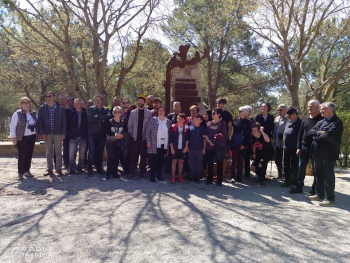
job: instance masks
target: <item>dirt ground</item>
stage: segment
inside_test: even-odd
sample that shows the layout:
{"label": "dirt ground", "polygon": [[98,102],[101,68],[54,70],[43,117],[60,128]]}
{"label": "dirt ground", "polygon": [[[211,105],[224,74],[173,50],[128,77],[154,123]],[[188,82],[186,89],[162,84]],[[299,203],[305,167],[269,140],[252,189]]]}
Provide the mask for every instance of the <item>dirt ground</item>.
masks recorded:
{"label": "dirt ground", "polygon": [[[105,181],[99,174],[89,179],[86,174],[60,178],[55,176],[49,177],[42,176],[46,169],[45,157],[34,157],[31,171],[36,177],[21,181],[17,180],[17,159],[12,156],[0,156],[0,262],[256,262],[350,262],[350,237],[350,176],[347,170],[339,170],[336,179],[336,207],[322,208],[317,203],[309,201],[304,194],[289,195],[288,189],[279,187],[279,181],[268,179],[266,187],[258,187],[254,180],[246,180],[239,184],[224,182],[223,186],[199,184],[190,182],[171,184],[168,176],[164,182],[152,183],[148,180],[139,178],[129,179],[124,178]],[[312,177],[308,176],[306,180],[305,192],[310,190]],[[273,165],[273,175],[277,174]]]}

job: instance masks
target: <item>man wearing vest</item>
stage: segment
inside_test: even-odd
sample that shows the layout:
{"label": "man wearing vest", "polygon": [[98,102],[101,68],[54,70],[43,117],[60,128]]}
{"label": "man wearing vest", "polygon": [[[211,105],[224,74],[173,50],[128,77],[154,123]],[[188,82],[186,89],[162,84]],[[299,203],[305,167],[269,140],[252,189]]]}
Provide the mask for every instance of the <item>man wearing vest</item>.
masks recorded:
{"label": "man wearing vest", "polygon": [[320,110],[321,114],[324,119],[320,121],[309,131],[309,135],[313,137],[312,150],[312,156],[316,177],[316,195],[308,196],[309,199],[315,201],[322,201],[318,204],[321,206],[335,206],[335,197],[334,193],[335,187],[335,179],[334,168],[336,161],[339,157],[341,138],[343,131],[343,122],[335,115],[335,104],[331,102],[325,102],[320,105]]}
{"label": "man wearing vest", "polygon": [[39,126],[39,132],[45,142],[46,146],[47,169],[47,173],[44,174],[44,176],[53,175],[53,154],[55,150],[56,156],[56,171],[59,176],[63,176],[62,169],[62,142],[65,138],[67,127],[66,113],[65,108],[60,106],[55,100],[55,94],[52,90],[46,93],[46,98],[47,102],[40,107],[39,114],[38,122]]}

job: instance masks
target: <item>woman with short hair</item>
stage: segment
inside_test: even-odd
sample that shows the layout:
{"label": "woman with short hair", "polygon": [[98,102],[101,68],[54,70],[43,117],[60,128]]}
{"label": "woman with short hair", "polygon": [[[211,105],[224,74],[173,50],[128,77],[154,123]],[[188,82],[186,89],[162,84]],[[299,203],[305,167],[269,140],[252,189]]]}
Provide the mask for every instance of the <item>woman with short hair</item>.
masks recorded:
{"label": "woman with short hair", "polygon": [[[207,127],[205,133],[205,138],[207,142],[206,146],[208,166],[208,175],[206,184],[212,184],[213,180],[213,174],[214,162],[218,163],[217,164],[217,186],[221,186],[222,184],[223,164],[224,156],[219,155],[218,149],[217,149],[215,144],[219,144],[217,137],[223,137],[225,141],[227,137],[227,128],[226,123],[219,119],[224,111],[220,108],[215,108],[212,112],[213,121],[208,122]],[[225,154],[226,156],[226,151]]]}
{"label": "woman with short hair", "polygon": [[147,151],[150,155],[150,163],[151,171],[150,182],[156,182],[156,177],[160,181],[164,181],[161,175],[163,167],[165,154],[168,150],[169,140],[169,129],[173,123],[164,115],[166,110],[164,106],[159,106],[157,111],[158,115],[153,117],[150,121],[147,127],[146,135],[147,145]]}
{"label": "woman with short hair", "polygon": [[17,110],[13,115],[11,120],[10,129],[10,136],[12,139],[13,144],[17,147],[18,151],[18,179],[22,180],[23,176],[27,177],[34,177],[30,172],[32,157],[35,143],[37,136],[37,125],[38,121],[37,119],[36,112],[31,110],[31,104],[30,99],[26,97],[22,97],[20,101],[21,103],[21,109]]}
{"label": "woman with short hair", "polygon": [[[243,164],[245,155],[246,155],[250,143],[251,137],[251,121],[247,118],[249,115],[249,109],[246,107],[240,107],[239,110],[238,117],[234,118],[232,122],[233,124],[233,134],[231,138],[231,144],[230,146],[232,154],[231,167],[231,176],[232,182],[242,182]],[[237,167],[237,174],[236,171],[236,165]]]}
{"label": "woman with short hair", "polygon": [[114,117],[106,122],[106,136],[107,134],[106,148],[108,157],[107,164],[107,169],[106,180],[110,180],[111,174],[115,178],[119,178],[118,169],[119,161],[123,158],[122,141],[125,138],[123,133],[124,129],[124,121],[122,120],[123,110],[120,106],[114,107],[112,112]]}

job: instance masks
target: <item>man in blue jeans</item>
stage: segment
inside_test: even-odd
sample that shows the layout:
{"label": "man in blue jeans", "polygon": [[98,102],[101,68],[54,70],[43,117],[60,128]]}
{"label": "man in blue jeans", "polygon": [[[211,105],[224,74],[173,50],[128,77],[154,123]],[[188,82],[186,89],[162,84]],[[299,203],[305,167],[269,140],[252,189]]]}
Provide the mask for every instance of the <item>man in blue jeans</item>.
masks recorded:
{"label": "man in blue jeans", "polygon": [[91,176],[93,175],[92,168],[93,164],[95,164],[97,173],[104,175],[105,173],[102,167],[103,157],[103,153],[106,139],[105,126],[105,121],[110,120],[111,116],[109,109],[106,107],[102,106],[103,100],[103,96],[99,94],[94,97],[94,106],[89,107],[87,114],[88,124],[88,139],[89,145],[88,168],[88,175]]}
{"label": "man in blue jeans", "polygon": [[[83,107],[84,103],[82,99],[79,98],[74,100],[74,109],[67,113],[67,127],[68,131],[67,134],[70,138],[69,143],[69,170],[68,174],[71,175],[78,173],[81,174],[84,163],[86,151],[87,151],[88,131],[87,110]],[[76,157],[79,146],[79,159],[77,167],[76,165]]]}
{"label": "man in blue jeans", "polygon": [[340,150],[341,138],[343,131],[343,122],[335,115],[335,104],[331,102],[325,102],[320,105],[321,114],[324,119],[320,121],[310,130],[309,135],[313,137],[312,150],[313,150],[312,157],[313,160],[316,178],[316,194],[308,197],[310,200],[317,201],[322,201],[318,204],[321,206],[335,206],[335,196],[334,192],[335,188],[335,179],[334,168],[336,161],[339,157]]}
{"label": "man in blue jeans", "polygon": [[[308,102],[308,108],[309,116],[305,116],[302,121],[302,122],[298,137],[297,154],[299,156],[299,160],[298,181],[296,187],[292,187],[292,189],[288,192],[293,194],[298,193],[303,193],[303,188],[307,165],[311,157],[310,152],[311,154],[311,146],[313,138],[308,133],[316,124],[319,120],[323,119],[319,111],[319,106],[320,104],[318,100],[312,100]],[[306,195],[315,195],[315,177],[314,180],[311,191]],[[313,172],[315,175],[314,166],[313,168]]]}

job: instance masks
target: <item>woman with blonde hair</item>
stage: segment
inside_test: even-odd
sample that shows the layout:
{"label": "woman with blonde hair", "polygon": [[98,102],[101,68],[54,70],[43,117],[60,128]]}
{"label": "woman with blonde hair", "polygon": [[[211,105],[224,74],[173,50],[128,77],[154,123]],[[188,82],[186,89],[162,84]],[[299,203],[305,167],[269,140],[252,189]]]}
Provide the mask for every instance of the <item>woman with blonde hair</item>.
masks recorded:
{"label": "woman with blonde hair", "polygon": [[30,99],[26,97],[22,97],[20,101],[22,107],[14,113],[11,120],[10,129],[10,136],[14,145],[18,150],[18,179],[22,181],[23,176],[28,177],[32,177],[34,176],[30,173],[31,163],[34,147],[37,136],[37,119],[36,112],[31,110],[30,107],[31,106]]}

